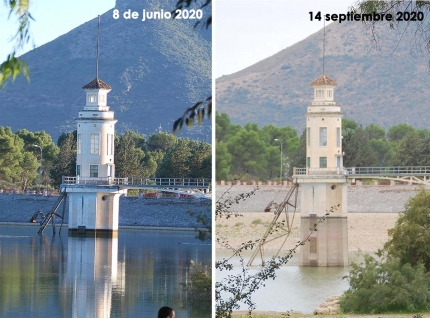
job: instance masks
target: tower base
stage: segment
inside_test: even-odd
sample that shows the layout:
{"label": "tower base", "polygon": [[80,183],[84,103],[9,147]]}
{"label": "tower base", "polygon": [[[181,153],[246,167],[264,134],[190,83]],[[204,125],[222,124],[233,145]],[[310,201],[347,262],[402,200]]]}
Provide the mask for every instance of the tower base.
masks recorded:
{"label": "tower base", "polygon": [[70,236],[103,237],[117,237],[119,217],[119,198],[125,191],[118,190],[118,187],[108,186],[68,185],[65,189],[68,195],[69,203],[68,231]]}
{"label": "tower base", "polygon": [[[347,215],[347,188],[348,184],[344,175],[306,175],[296,178],[300,186],[301,224],[301,239],[302,241],[307,239],[311,230],[316,226],[316,230],[300,248],[300,260],[299,265],[304,266],[348,266],[348,238]],[[321,217],[326,219],[320,223],[318,223]]]}

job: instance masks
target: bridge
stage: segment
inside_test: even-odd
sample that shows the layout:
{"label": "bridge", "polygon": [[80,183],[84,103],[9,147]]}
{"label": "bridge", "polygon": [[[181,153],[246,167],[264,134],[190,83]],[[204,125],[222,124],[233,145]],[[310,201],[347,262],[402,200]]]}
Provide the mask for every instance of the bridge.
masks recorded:
{"label": "bridge", "polygon": [[340,167],[330,168],[294,168],[293,175],[344,175],[348,179],[383,179],[427,185],[430,185],[430,166],[393,166],[391,167],[352,167],[344,168]]}
{"label": "bridge", "polygon": [[189,195],[194,197],[210,199],[212,195],[211,187],[212,183],[212,179],[200,178],[145,178],[137,177],[115,178],[110,177],[90,178],[81,178],[78,176],[62,176],[62,187],[81,187],[110,186],[118,188],[119,190],[128,189],[137,189],[168,192]]}

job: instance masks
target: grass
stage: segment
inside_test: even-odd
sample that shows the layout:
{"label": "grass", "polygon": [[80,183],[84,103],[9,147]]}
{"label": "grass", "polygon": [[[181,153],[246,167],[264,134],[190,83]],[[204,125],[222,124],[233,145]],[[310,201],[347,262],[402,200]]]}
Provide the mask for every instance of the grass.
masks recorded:
{"label": "grass", "polygon": [[260,220],[262,219],[256,219],[251,222],[253,223],[251,224],[256,225],[264,223]]}

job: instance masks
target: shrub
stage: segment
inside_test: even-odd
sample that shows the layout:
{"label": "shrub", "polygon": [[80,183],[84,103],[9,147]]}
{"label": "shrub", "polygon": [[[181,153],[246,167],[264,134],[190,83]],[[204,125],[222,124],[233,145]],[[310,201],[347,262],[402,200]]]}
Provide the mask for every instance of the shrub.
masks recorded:
{"label": "shrub", "polygon": [[365,255],[365,260],[364,264],[358,264],[352,263],[350,272],[347,278],[350,283],[350,289],[340,298],[340,307],[344,312],[365,313],[370,313],[393,312],[404,311],[411,312],[419,310],[428,310],[430,307],[430,274],[426,272],[424,265],[420,264],[413,267],[408,263],[402,264],[399,259],[391,258],[381,261],[376,260],[373,256]]}

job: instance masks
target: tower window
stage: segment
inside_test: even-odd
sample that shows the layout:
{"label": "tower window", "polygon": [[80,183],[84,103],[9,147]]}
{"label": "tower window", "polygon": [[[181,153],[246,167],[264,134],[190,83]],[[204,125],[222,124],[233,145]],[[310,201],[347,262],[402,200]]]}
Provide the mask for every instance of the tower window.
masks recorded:
{"label": "tower window", "polygon": [[327,89],[327,96],[328,98],[332,98],[333,96],[333,92],[330,88],[328,91]]}
{"label": "tower window", "polygon": [[98,177],[98,165],[90,165],[90,177]]}
{"label": "tower window", "polygon": [[307,129],[307,146],[310,146],[311,144],[311,129],[309,126]]}
{"label": "tower window", "polygon": [[327,157],[321,157],[319,158],[320,164],[320,168],[327,168]]}
{"label": "tower window", "polygon": [[341,132],[340,127],[337,127],[336,130],[336,143],[337,147],[340,147],[341,145]]}
{"label": "tower window", "polygon": [[81,134],[78,134],[77,137],[77,154],[81,154]]}
{"label": "tower window", "polygon": [[323,98],[323,90],[316,90],[315,92],[316,96],[314,97],[319,98]]}
{"label": "tower window", "polygon": [[113,141],[114,139],[112,134],[108,134],[107,137],[107,155],[113,155]]}
{"label": "tower window", "polygon": [[80,165],[76,165],[76,176],[80,176],[80,168],[81,166]]}
{"label": "tower window", "polygon": [[327,146],[327,127],[320,127],[319,130],[320,134],[319,145],[322,146]]}
{"label": "tower window", "polygon": [[310,156],[309,158],[308,156],[306,159],[306,167],[309,168],[310,168],[311,160]]}
{"label": "tower window", "polygon": [[97,100],[97,95],[95,94],[88,94],[88,102],[93,103],[95,103]]}
{"label": "tower window", "polygon": [[90,153],[93,154],[99,154],[99,134],[91,134],[91,149]]}

